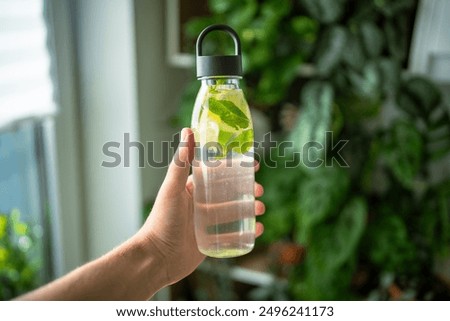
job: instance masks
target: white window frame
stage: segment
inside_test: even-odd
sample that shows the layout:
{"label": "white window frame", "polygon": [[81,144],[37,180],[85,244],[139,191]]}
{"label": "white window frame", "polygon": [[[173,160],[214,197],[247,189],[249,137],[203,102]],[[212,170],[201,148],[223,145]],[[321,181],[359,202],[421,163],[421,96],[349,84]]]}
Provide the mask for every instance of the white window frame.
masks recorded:
{"label": "white window frame", "polygon": [[[142,200],[139,169],[135,165],[128,168],[119,167],[113,169],[101,167],[104,157],[102,153],[102,145],[109,140],[119,141],[127,131],[132,139],[138,140],[134,30],[134,1],[82,0],[75,2],[68,0],[46,0],[49,10],[49,19],[53,26],[55,44],[59,100],[60,111],[55,121],[58,168],[59,195],[61,214],[61,244],[63,259],[63,274],[89,260],[99,257],[119,244],[135,233],[141,225],[143,204]],[[108,31],[104,38],[98,38],[101,32]],[[137,158],[132,160],[132,164],[137,163]]]}

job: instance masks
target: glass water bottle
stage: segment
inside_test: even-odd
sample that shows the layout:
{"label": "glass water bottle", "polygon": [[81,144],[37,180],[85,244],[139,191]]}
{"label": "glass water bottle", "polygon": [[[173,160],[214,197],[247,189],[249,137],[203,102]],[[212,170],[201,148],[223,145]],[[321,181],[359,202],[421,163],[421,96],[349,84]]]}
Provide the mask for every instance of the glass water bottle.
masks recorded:
{"label": "glass water bottle", "polygon": [[[197,77],[202,82],[194,107],[191,124],[196,142],[196,150],[193,164],[195,233],[199,250],[207,256],[221,258],[236,257],[250,252],[254,248],[255,234],[255,220],[253,127],[248,104],[238,83],[242,76],[240,39],[233,29],[226,25],[212,25],[203,30],[197,39]],[[202,45],[205,36],[212,31],[224,31],[233,38],[235,46],[235,55],[225,56],[203,56]]]}

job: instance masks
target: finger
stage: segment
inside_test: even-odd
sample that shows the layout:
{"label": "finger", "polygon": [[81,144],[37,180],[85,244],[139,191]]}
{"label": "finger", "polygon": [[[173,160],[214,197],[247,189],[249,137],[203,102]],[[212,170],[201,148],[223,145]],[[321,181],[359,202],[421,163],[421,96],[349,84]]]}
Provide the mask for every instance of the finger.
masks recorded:
{"label": "finger", "polygon": [[260,168],[260,164],[258,160],[254,160],[254,171],[257,172]]}
{"label": "finger", "polygon": [[257,221],[256,226],[255,236],[258,237],[262,235],[264,231],[264,225],[262,223],[258,222]]}
{"label": "finger", "polygon": [[257,215],[261,215],[265,213],[265,207],[264,203],[258,200],[256,200],[255,203],[255,214]]}
{"label": "finger", "polygon": [[255,182],[254,191],[255,197],[259,197],[263,196],[264,192],[264,189],[262,185],[258,183]]}
{"label": "finger", "polygon": [[181,132],[181,138],[180,143],[176,152],[169,167],[163,184],[167,186],[169,189],[175,193],[181,192],[185,189],[187,180],[190,172],[190,166],[193,158],[194,152],[194,136],[192,130],[188,128],[184,128]]}
{"label": "finger", "polygon": [[186,185],[186,189],[188,193],[191,197],[193,196],[193,192],[194,186],[193,181],[193,177],[194,176],[190,175],[187,180]]}

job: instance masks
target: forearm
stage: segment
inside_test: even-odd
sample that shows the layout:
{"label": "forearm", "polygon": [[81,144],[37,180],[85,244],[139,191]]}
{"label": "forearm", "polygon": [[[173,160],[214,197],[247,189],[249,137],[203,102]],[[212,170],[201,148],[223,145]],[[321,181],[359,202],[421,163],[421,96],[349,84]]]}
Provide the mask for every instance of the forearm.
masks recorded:
{"label": "forearm", "polygon": [[20,300],[145,300],[149,298],[165,285],[165,274],[164,267],[158,266],[160,262],[155,256],[155,252],[150,249],[148,244],[135,237],[102,257],[79,268],[65,276],[45,286],[18,298]]}

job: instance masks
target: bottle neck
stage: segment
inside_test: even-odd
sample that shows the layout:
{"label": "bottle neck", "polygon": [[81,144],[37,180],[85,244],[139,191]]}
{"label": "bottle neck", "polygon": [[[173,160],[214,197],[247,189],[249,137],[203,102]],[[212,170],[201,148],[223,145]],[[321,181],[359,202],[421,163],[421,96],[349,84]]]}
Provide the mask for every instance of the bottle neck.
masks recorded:
{"label": "bottle neck", "polygon": [[202,86],[217,86],[224,87],[224,89],[238,89],[239,87],[239,81],[240,77],[206,77],[201,79]]}

